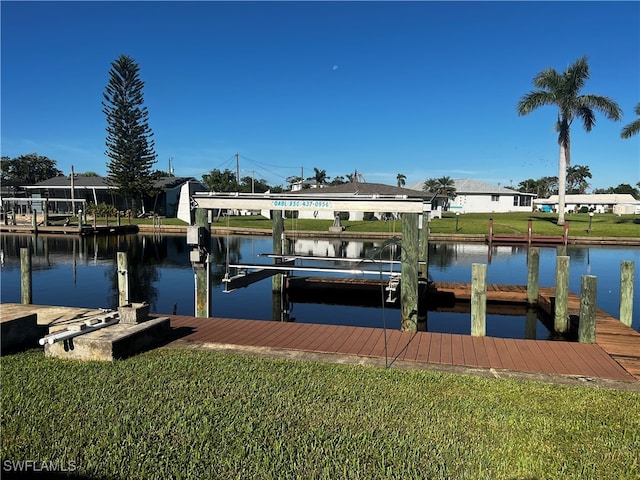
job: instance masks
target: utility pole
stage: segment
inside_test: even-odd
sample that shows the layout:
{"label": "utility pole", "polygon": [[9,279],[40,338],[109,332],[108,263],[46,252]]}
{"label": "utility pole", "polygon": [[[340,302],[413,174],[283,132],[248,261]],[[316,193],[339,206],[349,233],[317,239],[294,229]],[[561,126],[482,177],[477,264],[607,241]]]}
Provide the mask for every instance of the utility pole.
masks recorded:
{"label": "utility pole", "polygon": [[74,167],[72,164],[71,169],[71,173],[70,177],[71,185],[71,215],[75,214],[74,192],[75,188],[75,178],[74,180],[75,175],[74,171]]}
{"label": "utility pole", "polygon": [[240,178],[239,159],[239,155],[240,154],[236,153],[236,182],[239,187],[240,183]]}

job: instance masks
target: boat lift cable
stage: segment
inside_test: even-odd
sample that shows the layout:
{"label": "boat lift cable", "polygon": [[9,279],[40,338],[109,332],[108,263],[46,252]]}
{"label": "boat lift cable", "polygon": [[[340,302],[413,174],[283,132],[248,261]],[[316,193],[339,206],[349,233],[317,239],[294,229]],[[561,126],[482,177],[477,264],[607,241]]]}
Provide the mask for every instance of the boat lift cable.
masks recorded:
{"label": "boat lift cable", "polygon": [[[381,298],[382,310],[382,318],[384,342],[385,360],[385,367],[389,369],[397,357],[396,356],[390,364],[388,354],[388,346],[387,333],[386,318],[385,299],[384,286],[382,280],[383,271],[382,268],[384,263],[375,259],[376,256],[381,257],[384,250],[389,246],[399,246],[402,253],[403,248],[401,242],[398,238],[394,237],[393,238],[385,241],[381,247],[375,249],[364,259],[362,259],[362,263],[370,261],[379,264],[379,269]],[[391,281],[395,277],[391,277],[389,288],[391,293],[392,288]],[[409,342],[415,337],[415,332],[409,341]]]}
{"label": "boat lift cable", "polygon": [[227,217],[227,229],[226,242],[225,263],[225,274],[224,278],[227,279],[229,278],[229,265],[230,233],[230,219],[228,214]]}
{"label": "boat lift cable", "polygon": [[390,366],[388,358],[388,342],[387,335],[386,318],[385,299],[385,295],[383,281],[383,262],[376,262],[375,257],[376,254],[381,254],[384,249],[389,245],[385,242],[380,249],[375,249],[372,253],[368,258],[362,260],[362,262],[371,261],[378,264],[378,269],[380,284],[380,288],[382,311],[382,320],[383,334],[384,344],[385,364],[385,368],[389,368]]}

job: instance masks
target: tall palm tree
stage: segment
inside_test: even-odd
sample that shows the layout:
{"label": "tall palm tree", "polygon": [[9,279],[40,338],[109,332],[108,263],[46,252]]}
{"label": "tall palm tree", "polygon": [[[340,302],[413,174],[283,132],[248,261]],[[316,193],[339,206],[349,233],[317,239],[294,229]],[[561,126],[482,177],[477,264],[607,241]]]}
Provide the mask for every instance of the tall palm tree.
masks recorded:
{"label": "tall palm tree", "polygon": [[438,185],[436,190],[439,195],[443,195],[447,197],[445,207],[447,207],[450,199],[456,197],[456,190],[454,180],[448,176],[444,176],[437,179]]}
{"label": "tall palm tree", "polygon": [[314,180],[316,181],[316,185],[319,186],[325,184],[328,179],[327,175],[325,170],[321,170],[315,167],[314,168]]}
{"label": "tall palm tree", "polygon": [[558,133],[559,154],[558,197],[558,225],[564,225],[565,221],[564,217],[567,167],[570,162],[570,127],[576,116],[582,120],[585,131],[590,132],[595,123],[594,109],[600,111],[608,118],[615,121],[620,120],[622,112],[617,103],[608,97],[589,94],[579,95],[580,91],[590,76],[587,57],[582,57],[566,69],[563,73],[558,73],[554,68],[547,68],[534,77],[533,84],[538,89],[530,92],[522,97],[517,105],[518,115],[523,116],[542,106],[553,105],[558,106],[558,117],[554,128]]}
{"label": "tall palm tree", "polygon": [[572,194],[585,194],[590,185],[586,179],[593,177],[588,166],[576,165],[574,166],[569,166],[567,170],[567,191]]}
{"label": "tall palm tree", "polygon": [[456,190],[454,180],[447,176],[436,178],[430,178],[425,181],[423,185],[423,191],[433,193],[432,202],[438,196],[446,196],[447,200],[443,206],[446,210],[450,198],[454,198],[456,195]]}
{"label": "tall palm tree", "polygon": [[426,180],[425,181],[423,185],[423,191],[431,193],[436,193],[438,186],[438,181],[434,178],[430,178]]}
{"label": "tall palm tree", "polygon": [[404,186],[406,183],[406,175],[402,174],[403,173],[398,173],[397,176],[397,186],[400,188],[404,187]]}
{"label": "tall palm tree", "polygon": [[[634,135],[640,133],[640,118],[639,118],[624,127],[621,133],[621,137],[625,139],[629,138]],[[640,103],[638,103],[635,108],[635,114],[640,116]]]}
{"label": "tall palm tree", "polygon": [[536,191],[537,181],[534,179],[530,178],[528,179],[520,182],[518,186],[518,191],[525,193],[532,193]]}

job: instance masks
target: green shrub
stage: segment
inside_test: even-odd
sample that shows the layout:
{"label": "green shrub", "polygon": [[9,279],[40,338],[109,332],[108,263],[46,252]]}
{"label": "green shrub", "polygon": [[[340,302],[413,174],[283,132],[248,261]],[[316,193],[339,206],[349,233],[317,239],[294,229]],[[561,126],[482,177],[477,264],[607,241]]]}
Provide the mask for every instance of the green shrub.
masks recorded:
{"label": "green shrub", "polygon": [[103,203],[98,204],[92,203],[87,204],[87,210],[88,214],[99,217],[108,217],[106,216],[115,217],[118,211],[114,206]]}

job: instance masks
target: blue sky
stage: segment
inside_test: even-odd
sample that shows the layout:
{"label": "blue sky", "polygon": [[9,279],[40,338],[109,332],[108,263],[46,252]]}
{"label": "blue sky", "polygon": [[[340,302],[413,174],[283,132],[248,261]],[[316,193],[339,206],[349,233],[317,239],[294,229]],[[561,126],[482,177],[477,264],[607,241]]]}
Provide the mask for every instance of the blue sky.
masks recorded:
{"label": "blue sky", "polygon": [[175,175],[200,177],[214,168],[236,170],[234,155],[239,152],[241,176],[254,176],[276,186],[292,175],[312,176],[314,167],[325,170],[329,178],[359,171],[368,182],[395,184],[398,172],[405,174],[407,186],[430,177],[472,178],[503,186],[516,185],[523,179],[557,175],[557,134],[552,130],[557,113],[554,107],[543,107],[525,117],[518,117],[515,106],[522,95],[533,90],[532,77],[549,66],[561,71],[581,56],[588,56],[592,75],[582,92],[610,96],[624,111],[622,122],[611,122],[598,113],[595,127],[588,135],[577,122],[572,129],[572,163],[590,167],[592,189],[640,181],[640,135],[624,141],[619,136],[621,128],[637,118],[633,111],[640,98],[640,2],[68,2],[1,2],[1,155],[12,157],[34,152],[52,158],[65,173],[91,171],[106,175],[105,136],[106,122],[101,103],[112,62],[122,53],[133,57],[139,65],[159,169],[168,170],[171,157]]}

